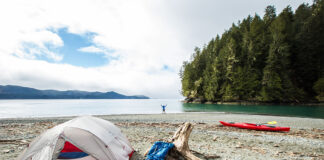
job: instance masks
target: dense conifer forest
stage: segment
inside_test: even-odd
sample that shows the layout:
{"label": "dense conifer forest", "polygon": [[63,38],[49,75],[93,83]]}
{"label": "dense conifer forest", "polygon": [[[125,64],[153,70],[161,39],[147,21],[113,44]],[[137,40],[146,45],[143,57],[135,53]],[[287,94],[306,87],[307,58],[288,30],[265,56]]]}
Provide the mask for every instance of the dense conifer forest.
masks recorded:
{"label": "dense conifer forest", "polygon": [[182,84],[182,94],[190,100],[211,101],[211,102],[224,101],[230,102],[235,101],[267,102],[282,103],[299,103],[323,101],[324,93],[324,65],[323,61],[324,55],[324,0],[315,0],[312,5],[306,4],[301,4],[294,13],[289,6],[284,9],[277,16],[275,6],[267,6],[263,17],[256,15],[247,17],[232,26],[220,36],[218,35],[201,48],[196,47],[190,61],[185,61],[180,71],[180,76]]}

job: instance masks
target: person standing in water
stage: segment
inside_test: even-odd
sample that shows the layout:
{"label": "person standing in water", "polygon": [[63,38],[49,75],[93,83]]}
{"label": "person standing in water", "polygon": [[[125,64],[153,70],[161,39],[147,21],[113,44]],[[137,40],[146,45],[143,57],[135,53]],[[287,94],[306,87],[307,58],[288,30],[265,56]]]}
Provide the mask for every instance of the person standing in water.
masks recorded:
{"label": "person standing in water", "polygon": [[166,108],[167,105],[161,105],[162,109],[162,113],[167,113],[165,112]]}

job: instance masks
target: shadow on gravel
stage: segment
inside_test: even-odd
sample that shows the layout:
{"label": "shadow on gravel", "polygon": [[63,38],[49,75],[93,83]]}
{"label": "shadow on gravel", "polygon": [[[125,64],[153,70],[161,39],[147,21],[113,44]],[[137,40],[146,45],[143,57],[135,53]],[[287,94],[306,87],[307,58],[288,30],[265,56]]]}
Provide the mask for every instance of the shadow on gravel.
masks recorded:
{"label": "shadow on gravel", "polygon": [[199,158],[203,160],[215,160],[221,158],[220,156],[216,155],[205,155],[200,153],[196,151],[191,150],[192,153]]}
{"label": "shadow on gravel", "polygon": [[[195,151],[191,150],[191,153],[192,151],[194,155],[203,160],[215,160],[220,158],[220,156],[214,155],[205,155]],[[131,159],[132,160],[145,160],[145,157],[142,155],[135,151]],[[175,159],[171,157],[170,157],[165,160],[184,160],[186,159],[181,159],[180,157]]]}
{"label": "shadow on gravel", "polygon": [[144,156],[135,151],[132,156],[131,159],[132,160],[143,160],[146,158]]}

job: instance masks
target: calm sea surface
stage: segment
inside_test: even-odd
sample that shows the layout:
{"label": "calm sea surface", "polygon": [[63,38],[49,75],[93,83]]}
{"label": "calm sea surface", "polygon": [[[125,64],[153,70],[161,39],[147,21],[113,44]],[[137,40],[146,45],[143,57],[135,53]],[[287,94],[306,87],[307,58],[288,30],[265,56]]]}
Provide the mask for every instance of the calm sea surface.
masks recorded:
{"label": "calm sea surface", "polygon": [[125,100],[116,99],[110,100],[78,100],[72,99],[74,100],[0,100],[0,118],[10,118],[33,117],[48,117],[65,116],[88,115],[126,114],[152,114],[161,113],[161,104],[167,104],[166,112],[169,113],[198,112],[213,112],[236,113],[260,114],[275,115],[320,118],[324,119],[324,106],[296,106],[264,105],[247,105],[243,106],[237,105],[226,105],[204,104],[183,104],[180,100],[172,99],[151,99],[139,100],[135,99]]}

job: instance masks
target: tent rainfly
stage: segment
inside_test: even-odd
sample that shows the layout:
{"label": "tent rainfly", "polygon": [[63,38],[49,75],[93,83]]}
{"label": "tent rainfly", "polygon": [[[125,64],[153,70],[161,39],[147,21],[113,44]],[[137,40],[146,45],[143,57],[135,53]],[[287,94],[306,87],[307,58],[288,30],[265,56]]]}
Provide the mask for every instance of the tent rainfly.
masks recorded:
{"label": "tent rainfly", "polygon": [[120,129],[110,122],[102,119],[90,116],[81,116],[56,126],[48,130],[37,137],[36,137],[18,158],[18,160],[51,160],[55,159],[60,160],[60,159],[87,160],[129,160],[134,151],[126,137],[121,133]]}

